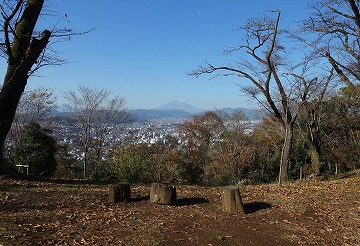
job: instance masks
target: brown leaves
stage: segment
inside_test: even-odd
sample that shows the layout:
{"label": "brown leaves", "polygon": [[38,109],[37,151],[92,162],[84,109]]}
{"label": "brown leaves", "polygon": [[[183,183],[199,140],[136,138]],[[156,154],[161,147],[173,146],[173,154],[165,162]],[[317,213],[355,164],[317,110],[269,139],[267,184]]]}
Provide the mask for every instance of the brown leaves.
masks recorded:
{"label": "brown leaves", "polygon": [[[177,186],[178,204],[175,206],[164,206],[150,203],[147,199],[150,189],[146,186],[132,186],[132,202],[112,204],[108,200],[108,185],[76,185],[49,183],[23,183],[29,188],[11,188],[12,182],[0,180],[0,187],[8,187],[5,192],[0,190],[0,198],[9,197],[4,204],[0,204],[0,242],[12,245],[95,245],[164,245],[176,242],[180,245],[205,245],[210,243],[214,245],[263,245],[271,240],[279,245],[296,243],[308,245],[315,243],[326,245],[359,245],[360,213],[359,215],[360,199],[358,191],[360,179],[352,179],[329,182],[315,182],[293,183],[281,185],[268,185],[246,186],[240,188],[247,214],[243,215],[234,215],[222,212],[219,187]],[[272,206],[261,206],[261,204],[269,204]],[[218,238],[223,240],[214,240],[214,237]]]}

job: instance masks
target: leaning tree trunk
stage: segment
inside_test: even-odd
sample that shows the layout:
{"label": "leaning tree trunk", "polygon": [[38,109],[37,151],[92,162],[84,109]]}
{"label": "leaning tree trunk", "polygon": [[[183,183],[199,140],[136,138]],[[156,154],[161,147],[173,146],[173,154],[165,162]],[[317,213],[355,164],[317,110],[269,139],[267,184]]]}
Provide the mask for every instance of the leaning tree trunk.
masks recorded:
{"label": "leaning tree trunk", "polygon": [[311,165],[313,174],[318,175],[320,175],[321,171],[321,167],[320,150],[319,145],[314,142],[311,142],[310,150],[311,161]]}
{"label": "leaning tree trunk", "polygon": [[321,163],[320,154],[321,156],[320,147],[320,138],[318,128],[318,126],[315,115],[315,111],[314,110],[309,112],[309,114],[311,118],[310,122],[307,125],[308,134],[308,138],[311,144],[310,149],[311,161],[312,171],[315,175],[319,175],[321,171]]}
{"label": "leaning tree trunk", "polygon": [[[32,67],[34,65],[46,46],[50,37],[51,32],[47,30],[44,31],[39,39],[34,38],[31,40],[32,34],[44,3],[44,0],[28,0],[19,21],[16,25],[14,30],[10,29],[10,24],[17,13],[15,11],[13,16],[3,16],[4,20],[3,25],[5,38],[6,54],[8,58],[8,65],[2,88],[0,92],[0,154],[3,158],[3,153],[5,140],[10,129],[15,115],[17,106],[24,90]],[[15,38],[10,45],[9,32],[11,32],[14,31]]]}
{"label": "leaning tree trunk", "polygon": [[294,124],[292,123],[286,123],[284,129],[285,127],[284,136],[284,143],[282,148],[280,165],[279,178],[279,184],[280,184],[288,180],[288,171],[290,156],[293,138],[293,128]]}

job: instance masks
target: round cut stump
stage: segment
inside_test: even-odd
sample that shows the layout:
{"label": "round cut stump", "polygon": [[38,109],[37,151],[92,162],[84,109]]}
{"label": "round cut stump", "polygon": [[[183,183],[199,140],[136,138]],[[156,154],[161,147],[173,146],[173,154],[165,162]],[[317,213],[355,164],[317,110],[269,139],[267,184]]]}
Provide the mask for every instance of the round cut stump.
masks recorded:
{"label": "round cut stump", "polygon": [[176,188],[175,186],[168,183],[154,183],[151,185],[150,196],[150,202],[167,205],[171,205],[175,204],[177,199],[176,194]]}
{"label": "round cut stump", "polygon": [[109,198],[110,202],[114,203],[119,202],[127,202],[131,200],[131,192],[129,183],[120,183],[118,184],[109,186]]}
{"label": "round cut stump", "polygon": [[239,189],[237,186],[226,186],[222,188],[221,196],[222,200],[222,206],[225,211],[232,213],[245,213]]}

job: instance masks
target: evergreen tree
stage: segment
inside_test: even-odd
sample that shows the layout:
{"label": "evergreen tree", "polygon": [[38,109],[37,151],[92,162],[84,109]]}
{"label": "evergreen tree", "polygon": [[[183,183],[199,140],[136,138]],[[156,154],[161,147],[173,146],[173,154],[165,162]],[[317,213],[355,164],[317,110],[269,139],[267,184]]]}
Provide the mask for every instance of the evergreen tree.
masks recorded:
{"label": "evergreen tree", "polygon": [[19,138],[16,142],[15,148],[11,151],[13,161],[17,164],[25,165],[29,165],[29,174],[35,175],[50,176],[53,174],[56,168],[56,161],[55,157],[56,149],[56,141],[53,137],[49,135],[49,131],[43,128],[36,122],[31,122],[26,125],[25,126]]}

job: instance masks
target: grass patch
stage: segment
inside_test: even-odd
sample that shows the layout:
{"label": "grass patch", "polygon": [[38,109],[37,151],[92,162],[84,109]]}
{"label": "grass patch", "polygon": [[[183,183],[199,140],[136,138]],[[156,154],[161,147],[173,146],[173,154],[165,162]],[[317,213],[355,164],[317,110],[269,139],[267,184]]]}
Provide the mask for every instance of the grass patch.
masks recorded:
{"label": "grass patch", "polygon": [[222,236],[218,235],[216,236],[215,237],[214,235],[213,240],[218,241],[222,241],[226,239]]}

